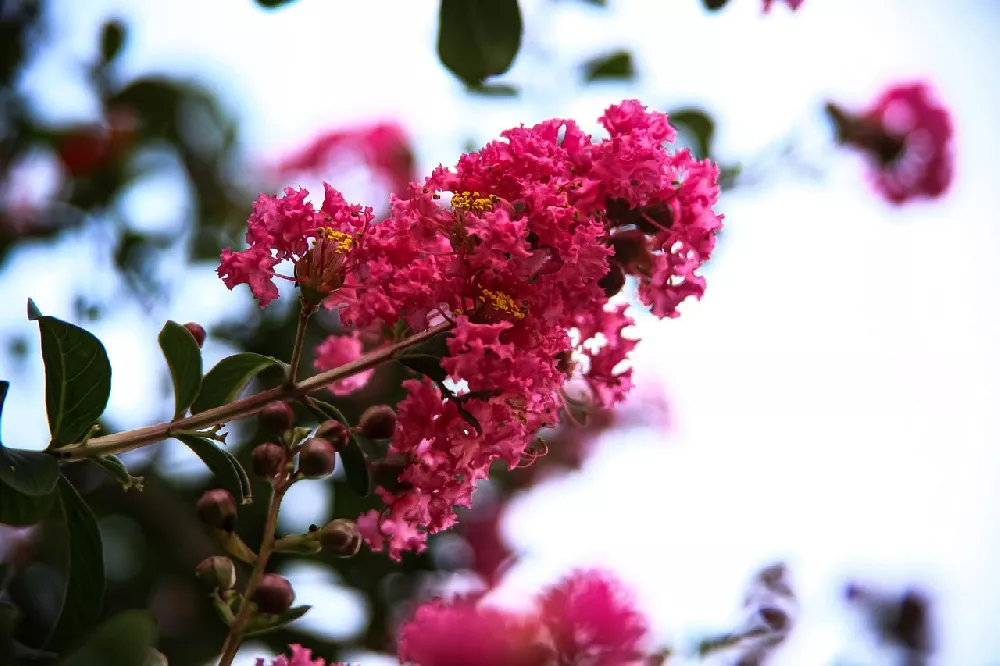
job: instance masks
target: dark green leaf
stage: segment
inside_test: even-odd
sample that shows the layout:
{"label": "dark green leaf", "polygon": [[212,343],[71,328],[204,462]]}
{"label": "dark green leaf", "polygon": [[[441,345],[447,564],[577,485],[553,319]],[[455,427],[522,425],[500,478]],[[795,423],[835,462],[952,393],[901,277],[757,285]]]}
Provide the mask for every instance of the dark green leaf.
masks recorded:
{"label": "dark green leaf", "polygon": [[62,666],[144,666],[157,639],[156,623],[152,616],[145,611],[125,611],[109,620],[96,630],[85,644],[62,662]]}
{"label": "dark green leaf", "polygon": [[689,135],[692,140],[692,145],[698,157],[703,158],[709,157],[712,153],[712,146],[714,138],[715,127],[713,119],[704,111],[697,109],[681,109],[668,113],[670,122],[681,132]]}
{"label": "dark green leaf", "polygon": [[371,487],[371,471],[368,464],[366,454],[361,445],[359,436],[352,435],[347,444],[340,453],[346,478],[349,485],[356,494],[363,497],[369,494]]}
{"label": "dark green leaf", "polygon": [[200,391],[191,408],[192,415],[232,402],[238,398],[255,375],[269,367],[280,367],[284,364],[273,358],[250,352],[243,352],[223,359],[206,374],[202,382]]}
{"label": "dark green leaf", "polygon": [[703,0],[703,3],[708,10],[712,11],[716,11],[722,8],[727,4],[729,0]]}
{"label": "dark green leaf", "polygon": [[335,406],[329,403],[319,399],[308,396],[305,400],[306,405],[314,414],[320,422],[329,419],[337,420],[343,424],[350,430],[351,425],[344,414]]}
{"label": "dark green leaf", "polygon": [[423,375],[437,382],[443,382],[447,377],[447,372],[442,368],[440,357],[436,357],[428,354],[407,354],[397,357],[397,360],[408,368]]}
{"label": "dark green leaf", "polygon": [[257,4],[266,9],[271,9],[278,8],[284,5],[290,4],[294,0],[256,0]]}
{"label": "dark green leaf", "polygon": [[19,492],[4,483],[0,483],[0,524],[19,527],[29,526],[41,522],[51,509],[56,493],[52,492],[46,495],[27,495]]}
{"label": "dark green leaf", "polygon": [[231,492],[236,499],[242,503],[249,503],[252,499],[249,479],[242,466],[233,455],[218,446],[212,440],[192,435],[178,434],[174,436],[189,447],[206,465],[214,474],[221,487]]}
{"label": "dark green leaf", "polygon": [[100,533],[93,512],[66,478],[60,477],[57,487],[58,503],[68,532],[66,569],[65,574],[66,590],[59,617],[44,647],[59,652],[69,648],[90,631],[100,616],[105,588],[105,576],[103,550]]}
{"label": "dark green leaf", "polygon": [[523,28],[521,16],[517,0],[441,0],[437,48],[439,57],[443,65],[469,86],[477,86],[489,77],[507,72],[519,50]]}
{"label": "dark green leaf", "polygon": [[615,52],[592,59],[586,62],[584,66],[584,81],[591,82],[605,80],[630,80],[636,77],[631,52],[620,50]]}
{"label": "dark green leaf", "polygon": [[[42,351],[46,380],[46,404],[51,436],[50,446],[59,446],[76,442],[85,435],[105,410],[110,393],[111,367],[104,346],[94,335],[79,327],[49,316],[36,316],[40,330]],[[31,317],[33,304],[29,302],[29,317]],[[34,315],[41,314],[34,308]]]}
{"label": "dark green leaf", "polygon": [[120,54],[121,50],[125,43],[126,31],[124,24],[117,20],[110,20],[105,23],[102,29],[101,38],[101,51],[102,57],[105,63],[111,62]]}
{"label": "dark green leaf", "polygon": [[248,624],[245,635],[250,636],[266,633],[280,628],[300,618],[311,609],[311,605],[304,605],[291,608],[283,613],[278,615],[259,615],[253,618]]}
{"label": "dark green leaf", "polygon": [[89,459],[100,467],[114,480],[121,485],[123,489],[127,490],[131,488],[135,485],[135,478],[130,475],[127,468],[116,455],[105,455],[96,457]]}
{"label": "dark green leaf", "polygon": [[513,97],[518,95],[519,90],[516,86],[505,84],[481,84],[467,87],[467,91],[472,94],[488,97]]}
{"label": "dark green leaf", "polygon": [[181,418],[198,395],[202,379],[202,360],[201,351],[193,335],[183,326],[173,321],[168,321],[159,334],[158,340],[169,367],[174,387],[175,405],[174,418]]}
{"label": "dark green leaf", "polygon": [[27,304],[27,315],[29,320],[32,321],[39,319],[43,316],[41,312],[36,305],[33,300],[29,298]]}
{"label": "dark green leaf", "polygon": [[[59,465],[53,457],[43,452],[12,449],[4,447],[0,437],[0,483],[5,484],[19,493],[31,496],[41,496],[51,494],[59,476]],[[1,418],[9,385],[8,381],[0,381],[0,416]]]}

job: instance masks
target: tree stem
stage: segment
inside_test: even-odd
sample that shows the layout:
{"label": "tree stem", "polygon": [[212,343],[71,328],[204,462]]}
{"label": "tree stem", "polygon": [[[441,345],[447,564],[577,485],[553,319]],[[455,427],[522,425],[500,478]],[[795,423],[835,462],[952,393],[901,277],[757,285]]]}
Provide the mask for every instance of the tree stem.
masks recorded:
{"label": "tree stem", "polygon": [[256,414],[273,401],[291,401],[334,382],[372,368],[383,362],[394,358],[401,352],[453,327],[453,323],[445,322],[386,347],[372,351],[358,359],[331,370],[320,373],[305,380],[276,387],[221,406],[180,419],[91,439],[85,444],[78,443],[46,451],[60,460],[76,460],[111,454],[117,454],[159,442],[172,436],[174,432],[199,430]]}
{"label": "tree stem", "polygon": [[297,377],[308,320],[314,311],[314,307],[302,302],[300,311],[293,350],[287,378],[285,386],[294,386]]}
{"label": "tree stem", "polygon": [[242,601],[238,612],[230,626],[230,630],[225,640],[223,654],[220,661],[220,666],[231,666],[242,641],[244,632],[251,617],[253,606],[252,598],[258,587],[265,572],[267,562],[274,546],[277,523],[281,502],[286,491],[291,484],[289,480],[283,480],[274,490],[271,497],[265,523],[263,537],[251,575],[244,592]]}

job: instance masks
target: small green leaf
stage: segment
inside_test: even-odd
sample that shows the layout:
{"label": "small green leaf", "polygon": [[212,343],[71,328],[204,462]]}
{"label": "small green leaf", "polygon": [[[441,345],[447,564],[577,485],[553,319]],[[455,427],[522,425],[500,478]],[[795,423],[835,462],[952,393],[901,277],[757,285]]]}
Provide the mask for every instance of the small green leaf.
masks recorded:
{"label": "small green leaf", "polygon": [[29,298],[27,304],[27,314],[29,321],[34,321],[39,319],[43,316],[41,312],[32,299]]}
{"label": "small green leaf", "polygon": [[125,611],[107,621],[96,630],[85,644],[62,662],[61,666],[144,666],[149,658],[157,639],[156,623],[152,616],[145,611]]}
{"label": "small green leaf", "polygon": [[59,652],[69,648],[90,631],[100,616],[105,588],[104,556],[100,533],[93,512],[66,478],[60,476],[57,488],[58,505],[68,533],[65,577],[66,589],[59,617],[44,647]]}
{"label": "small green leaf", "polygon": [[174,387],[175,404],[174,419],[181,418],[198,395],[202,380],[202,360],[201,351],[193,335],[183,326],[173,321],[168,321],[159,334],[158,340],[169,367]]}
{"label": "small green leaf", "polygon": [[507,84],[480,84],[467,87],[467,91],[471,94],[487,97],[516,97],[519,93],[519,89],[515,86]]}
{"label": "small green leaf", "polygon": [[251,636],[258,635],[278,629],[302,617],[313,607],[309,605],[304,605],[291,608],[283,613],[275,615],[258,615],[251,619],[246,629],[245,636]]}
{"label": "small green leaf", "polygon": [[[59,475],[59,465],[53,457],[43,452],[12,449],[4,447],[0,437],[0,482],[19,493],[31,496],[43,496],[52,493]],[[0,416],[1,418],[9,385],[8,381],[0,381]]]}
{"label": "small green leaf", "polygon": [[238,501],[245,504],[252,501],[250,482],[245,470],[235,457],[227,451],[219,447],[209,439],[187,434],[177,434],[173,436],[190,448],[206,465],[213,473],[221,486],[233,494]]}
{"label": "small green leaf", "polygon": [[56,492],[51,492],[46,495],[29,495],[18,492],[4,483],[0,483],[0,524],[9,526],[24,527],[36,524],[42,521],[52,508]]}
{"label": "small green leaf", "polygon": [[523,29],[522,20],[517,0],[441,0],[437,49],[442,64],[470,87],[477,86],[490,76],[502,74],[509,69],[519,51]]}
{"label": "small green leaf", "polygon": [[630,51],[620,50],[615,52],[589,60],[584,65],[584,80],[588,82],[614,80],[632,80],[636,75]]}
{"label": "small green leaf", "polygon": [[114,480],[121,485],[124,490],[128,490],[134,487],[141,489],[141,477],[132,477],[129,473],[127,468],[117,456],[111,455],[103,455],[89,459],[101,468]]}
{"label": "small green leaf", "polygon": [[259,372],[269,367],[283,367],[282,363],[274,358],[250,352],[243,352],[224,358],[207,373],[202,381],[200,391],[191,408],[192,415],[232,402],[238,398],[249,383]]}
{"label": "small green leaf", "polygon": [[703,3],[708,11],[716,11],[723,8],[727,4],[729,0],[703,0]]}
{"label": "small green leaf", "polygon": [[126,36],[126,29],[123,23],[117,20],[109,20],[103,25],[101,35],[101,52],[104,62],[108,63],[114,60],[120,53],[124,45]]}
{"label": "small green leaf", "polygon": [[681,132],[690,135],[697,156],[701,158],[709,157],[712,153],[712,146],[714,138],[715,127],[714,120],[705,112],[699,109],[690,108],[686,109],[679,109],[668,113],[669,121]]}
{"label": "small green leaf", "polygon": [[366,454],[360,443],[360,437],[353,434],[340,454],[341,459],[348,484],[357,495],[364,497],[369,494],[371,487],[371,471],[368,464]]}
{"label": "small green leaf", "polygon": [[330,419],[336,420],[340,422],[350,430],[351,425],[344,414],[335,406],[325,401],[311,397],[306,397],[304,404],[310,409],[320,422]]}
{"label": "small green leaf", "polygon": [[29,317],[38,320],[46,382],[46,404],[51,436],[50,448],[75,442],[85,435],[104,412],[110,395],[111,368],[105,348],[99,340],[86,330],[53,317],[43,316],[29,300]]}

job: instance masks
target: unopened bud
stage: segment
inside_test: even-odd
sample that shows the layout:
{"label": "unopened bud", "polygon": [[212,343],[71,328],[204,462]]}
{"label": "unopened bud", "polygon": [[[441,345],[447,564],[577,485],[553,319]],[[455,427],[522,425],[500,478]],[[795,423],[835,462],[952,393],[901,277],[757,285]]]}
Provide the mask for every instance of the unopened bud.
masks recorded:
{"label": "unopened bud", "polygon": [[350,436],[347,427],[339,421],[331,419],[320,424],[316,431],[315,436],[326,439],[333,445],[335,450],[340,453],[347,444]]}
{"label": "unopened bud", "polygon": [[267,479],[273,478],[282,472],[286,461],[286,452],[284,448],[274,443],[267,442],[259,445],[252,450],[252,469],[257,476]]}
{"label": "unopened bud", "polygon": [[291,428],[294,422],[295,417],[293,408],[285,402],[276,401],[269,404],[263,408],[259,414],[261,424],[270,430],[275,433],[281,433]]}
{"label": "unopened bud", "polygon": [[606,297],[610,298],[619,293],[624,286],[625,282],[625,277],[624,272],[620,264],[613,260],[609,260],[609,270],[607,274],[598,281],[598,286],[602,288]]}
{"label": "unopened bud", "polygon": [[362,539],[355,522],[348,519],[336,519],[324,526],[320,533],[320,542],[323,551],[338,557],[351,557],[357,554],[361,548]]}
{"label": "unopened bud", "polygon": [[644,233],[637,228],[616,233],[610,240],[615,253],[614,257],[617,263],[623,268],[626,273],[635,274],[647,274],[651,268],[653,260],[648,248],[648,241]]}
{"label": "unopened bud", "polygon": [[294,601],[295,595],[291,585],[288,580],[276,574],[263,574],[259,585],[251,598],[257,605],[261,613],[272,614],[279,614],[288,610]]}
{"label": "unopened bud", "polygon": [[396,428],[397,417],[395,411],[387,405],[378,405],[368,407],[363,413],[360,420],[360,426],[363,434],[372,439],[388,439],[392,438]]}
{"label": "unopened bud", "polygon": [[231,532],[235,530],[237,514],[237,509],[235,499],[229,491],[222,489],[214,489],[204,493],[197,503],[196,507],[199,518],[209,526]]}
{"label": "unopened bud", "polygon": [[202,348],[207,335],[204,327],[199,324],[192,322],[184,324],[184,328],[193,336],[199,348]]}
{"label": "unopened bud", "polygon": [[299,452],[298,471],[307,478],[321,478],[329,475],[334,471],[336,462],[336,451],[330,441],[319,437],[311,437],[304,442]]}
{"label": "unopened bud", "polygon": [[196,568],[196,577],[210,590],[229,590],[235,588],[236,578],[235,566],[231,559],[221,556],[212,556],[202,561]]}

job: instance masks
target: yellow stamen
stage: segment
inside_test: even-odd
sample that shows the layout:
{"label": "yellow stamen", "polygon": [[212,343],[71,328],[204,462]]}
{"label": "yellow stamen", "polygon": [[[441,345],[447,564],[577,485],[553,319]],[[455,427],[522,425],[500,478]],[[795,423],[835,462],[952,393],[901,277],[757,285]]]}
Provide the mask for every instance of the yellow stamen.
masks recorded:
{"label": "yellow stamen", "polygon": [[510,296],[503,292],[490,290],[480,285],[478,285],[482,292],[479,297],[479,300],[484,303],[488,300],[493,307],[509,315],[515,319],[524,319],[525,315],[519,306]]}
{"label": "yellow stamen", "polygon": [[333,229],[328,227],[322,227],[318,230],[326,239],[331,241],[336,242],[336,246],[335,251],[339,254],[347,253],[352,247],[355,239],[350,235]]}
{"label": "yellow stamen", "polygon": [[491,210],[499,198],[494,195],[481,195],[478,191],[474,192],[465,191],[453,194],[451,202],[454,209],[471,209],[478,212],[483,212]]}

